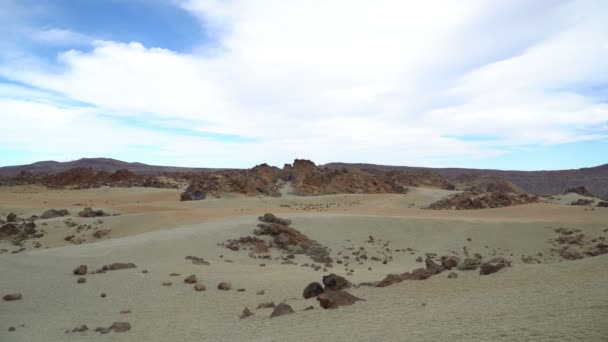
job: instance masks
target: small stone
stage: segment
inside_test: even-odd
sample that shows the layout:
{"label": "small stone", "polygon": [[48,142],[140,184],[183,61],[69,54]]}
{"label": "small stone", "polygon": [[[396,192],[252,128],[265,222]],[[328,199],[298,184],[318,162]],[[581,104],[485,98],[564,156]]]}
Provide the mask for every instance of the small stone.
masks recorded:
{"label": "small stone", "polygon": [[88,269],[86,265],[80,265],[73,271],[74,275],[83,275],[87,274],[87,269]]}
{"label": "small stone", "polygon": [[231,284],[227,282],[220,282],[217,287],[217,289],[227,291],[231,289]]}
{"label": "small stone", "polygon": [[193,274],[184,279],[184,282],[189,284],[193,284],[197,282],[197,278],[196,275]]}
{"label": "small stone", "polygon": [[242,314],[238,317],[241,319],[247,318],[248,317],[253,315],[255,314],[248,309],[250,308],[245,307],[242,312]]}
{"label": "small stone", "polygon": [[416,262],[423,262],[423,258],[420,256],[416,258]]}
{"label": "small stone", "polygon": [[170,273],[169,276],[173,276],[171,277],[175,276],[179,276],[181,274],[177,273]]}
{"label": "small stone", "polygon": [[450,272],[448,275],[449,280],[450,279],[453,279],[458,277],[458,274],[454,272]]}
{"label": "small stone", "polygon": [[126,310],[122,310],[118,313],[123,314],[130,314],[131,312],[131,310],[127,309]]}
{"label": "small stone", "polygon": [[204,291],[206,290],[206,286],[204,284],[200,283],[196,283],[194,286],[195,291]]}
{"label": "small stone", "polygon": [[86,278],[82,277],[80,277],[77,279],[77,283],[79,284],[86,283]]}
{"label": "small stone", "polygon": [[3,300],[7,301],[11,301],[20,300],[22,299],[22,294],[20,293],[14,293],[12,294],[8,294],[4,296],[3,295]]}
{"label": "small stone", "polygon": [[305,311],[313,310],[315,308],[313,306],[309,306],[304,309],[302,310]]}
{"label": "small stone", "polygon": [[9,332],[13,332],[17,330],[16,329],[15,327],[9,327],[8,330]]}
{"label": "small stone", "polygon": [[244,288],[240,288],[236,290],[239,292],[244,292],[247,290]]}
{"label": "small stone", "polygon": [[141,271],[143,272],[141,273],[147,274],[149,271],[147,269],[145,269]]}
{"label": "small stone", "polygon": [[100,297],[104,298],[108,296],[107,295],[106,293],[102,293],[101,292]]}
{"label": "small stone", "polygon": [[264,302],[259,304],[256,309],[270,308],[274,308],[275,307],[275,303],[273,302]]}
{"label": "small stone", "polygon": [[291,306],[286,303],[283,302],[274,307],[272,314],[271,312],[270,318],[278,317],[279,316],[286,315],[294,313],[294,311]]}
{"label": "small stone", "polygon": [[170,282],[164,282],[163,281],[162,286],[171,286],[172,284],[172,282],[168,281]]}
{"label": "small stone", "polygon": [[258,291],[257,291],[256,295],[264,295],[265,293],[265,291],[264,290],[260,290]]}

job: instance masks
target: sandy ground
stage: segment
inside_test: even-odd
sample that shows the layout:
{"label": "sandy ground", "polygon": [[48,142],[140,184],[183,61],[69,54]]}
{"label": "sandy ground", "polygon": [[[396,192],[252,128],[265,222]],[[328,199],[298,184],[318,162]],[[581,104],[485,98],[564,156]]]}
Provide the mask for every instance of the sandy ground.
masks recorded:
{"label": "sandy ground", "polygon": [[[284,196],[280,198],[232,196],[195,202],[178,202],[179,191],[152,189],[100,189],[61,191],[30,187],[0,188],[0,216],[13,212],[24,218],[50,208],[70,210],[74,215],[87,204],[120,215],[97,218],[70,217],[75,223],[93,227],[78,234],[87,241],[77,246],[62,239],[76,232],[77,227],[68,227],[62,218],[37,221],[38,228],[47,232],[36,249],[30,240],[22,253],[9,253],[18,247],[0,241],[0,248],[8,250],[0,255],[0,294],[23,292],[23,301],[0,302],[0,341],[315,341],[320,340],[353,341],[608,341],[608,255],[565,262],[552,252],[548,240],[555,237],[554,227],[580,228],[587,238],[608,237],[608,209],[568,206],[553,202],[497,209],[470,211],[434,211],[419,209],[451,192],[416,188],[406,195],[340,195],[309,197]],[[347,269],[337,263],[325,273],[299,265],[312,262],[305,256],[296,256],[296,265],[283,265],[280,260],[260,260],[249,258],[246,251],[231,251],[217,244],[226,240],[251,234],[260,214],[271,212],[293,220],[292,226],[332,249],[332,256],[363,247],[370,256],[385,256],[386,242],[393,260],[385,265],[373,260],[348,265],[355,272],[346,278],[355,283],[381,280],[387,273],[401,273],[423,266],[415,260],[426,253],[463,255],[463,247],[486,258],[499,254],[513,261],[513,266],[490,276],[458,271],[459,278],[448,280],[446,272],[424,281],[410,281],[383,288],[360,287],[349,291],[367,301],[334,310],[322,310],[314,299],[304,300],[301,296],[304,286],[330,272],[346,275]],[[72,269],[83,263],[94,269],[113,262],[134,262],[138,268],[88,275],[86,284],[77,284]],[[129,321],[132,331],[102,335],[95,332],[63,333],[85,323],[91,330],[117,321]],[[297,313],[270,319],[271,309],[254,310],[258,303],[287,301]],[[198,293],[182,279],[195,273],[208,290]],[[204,257],[211,265],[195,265],[184,258],[189,255]],[[97,229],[111,229],[109,236],[99,241],[91,235]],[[233,290],[225,292],[215,289],[220,281],[232,282]],[[247,305],[256,315],[240,321],[238,316]],[[521,258],[531,255],[541,264],[524,264]],[[366,242],[371,234],[376,239],[374,245]],[[311,304],[315,310],[301,311]],[[172,280],[173,286],[160,285]],[[118,313],[128,308],[130,314]],[[413,252],[396,251],[411,248]]]}

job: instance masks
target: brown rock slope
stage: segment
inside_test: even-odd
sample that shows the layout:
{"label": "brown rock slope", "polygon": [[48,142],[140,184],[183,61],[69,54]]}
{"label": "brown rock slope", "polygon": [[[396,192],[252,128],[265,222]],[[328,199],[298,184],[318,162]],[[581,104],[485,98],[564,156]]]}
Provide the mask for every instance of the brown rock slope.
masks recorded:
{"label": "brown rock slope", "polygon": [[480,209],[504,207],[538,202],[538,197],[525,194],[519,194],[503,192],[490,192],[482,193],[465,191],[466,192],[455,194],[443,199],[429,205],[426,209],[441,210],[449,209],[456,210],[463,210]]}

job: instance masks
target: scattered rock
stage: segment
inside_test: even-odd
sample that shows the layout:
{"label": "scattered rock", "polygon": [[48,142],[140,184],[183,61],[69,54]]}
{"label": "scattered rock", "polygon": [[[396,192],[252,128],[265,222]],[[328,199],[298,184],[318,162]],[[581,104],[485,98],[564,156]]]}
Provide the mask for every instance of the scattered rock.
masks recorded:
{"label": "scattered rock", "polygon": [[303,296],[306,300],[307,299],[318,296],[319,294],[323,293],[323,286],[317,282],[313,282],[308,285],[307,285],[303,291]]}
{"label": "scattered rock", "polygon": [[72,215],[66,209],[58,210],[52,209],[50,209],[46,211],[40,216],[40,219],[47,219],[66,216]]}
{"label": "scattered rock", "polygon": [[274,308],[270,316],[270,318],[272,318],[284,315],[292,314],[295,312],[294,311],[291,306],[286,303],[282,302],[281,303],[274,307]]}
{"label": "scattered rock", "polygon": [[106,328],[102,327],[99,327],[94,330],[102,334],[105,334],[113,331],[119,333],[128,331],[132,328],[131,327],[130,323],[126,322],[114,322],[111,326]]}
{"label": "scattered rock", "polygon": [[423,262],[423,258],[420,256],[416,258],[416,262]]}
{"label": "scattered rock", "polygon": [[83,324],[79,327],[72,329],[71,332],[84,332],[89,330],[87,326]]}
{"label": "scattered rock", "polygon": [[131,310],[127,309],[126,310],[122,310],[118,313],[123,314],[130,314],[131,312]]}
{"label": "scattered rock", "polygon": [[325,285],[325,289],[329,289],[335,291],[341,290],[345,288],[349,288],[353,285],[343,277],[340,276],[333,273],[330,274],[326,276],[323,276],[323,284]]}
{"label": "scattered rock", "polygon": [[86,275],[88,269],[86,265],[80,265],[73,271],[74,275]]}
{"label": "scattered rock", "polygon": [[441,258],[441,261],[442,267],[448,270],[450,270],[455,267],[457,267],[460,262],[460,260],[458,257],[454,256],[445,256]]}
{"label": "scattered rock", "polygon": [[358,301],[363,299],[354,296],[347,292],[339,290],[340,291],[326,291],[322,294],[317,297],[321,307],[325,309],[331,309],[336,308],[340,306],[346,306],[351,305]]}
{"label": "scattered rock", "polygon": [[18,217],[17,216],[17,215],[11,212],[11,213],[8,214],[6,218],[6,222],[16,222]]}
{"label": "scattered rock", "polygon": [[466,258],[457,266],[458,270],[464,271],[469,270],[475,270],[480,267],[481,263],[481,260],[477,258]]}
{"label": "scattered rock", "polygon": [[264,290],[260,290],[255,294],[258,295],[264,295],[265,293],[265,291]]}
{"label": "scattered rock", "polygon": [[250,311],[248,307],[245,307],[242,312],[240,316],[238,317],[241,319],[247,318],[248,317],[254,315],[254,313]]}
{"label": "scattered rock", "polygon": [[168,281],[170,282],[164,282],[163,281],[162,286],[171,286],[172,284],[172,282]]}
{"label": "scattered rock", "polygon": [[82,277],[80,277],[77,279],[77,283],[79,284],[86,283],[86,278]]}
{"label": "scattered rock", "polygon": [[206,286],[204,284],[200,283],[196,283],[194,286],[195,291],[204,291],[206,290]]}
{"label": "scattered rock", "polygon": [[448,275],[448,278],[451,279],[458,278],[458,274],[454,272],[450,272]]}
{"label": "scattered rock", "polygon": [[480,268],[480,275],[486,275],[498,272],[500,270],[505,267],[509,267],[511,266],[511,262],[501,257],[497,257],[497,258],[492,259],[489,261],[482,264]]}
{"label": "scattered rock", "polygon": [[22,299],[22,294],[20,293],[11,293],[13,294],[8,294],[4,296],[3,295],[3,300],[7,301],[11,301],[20,300]]}
{"label": "scattered rock", "polygon": [[197,282],[197,278],[196,275],[193,274],[184,279],[184,282],[189,284],[193,284]]}
{"label": "scattered rock", "polygon": [[304,309],[302,310],[305,311],[313,310],[315,308],[313,306],[309,306]]}
{"label": "scattered rock", "polygon": [[9,327],[8,330],[9,332],[13,332],[16,331],[15,327]]}
{"label": "scattered rock", "polygon": [[77,214],[81,217],[87,217],[87,218],[103,216],[107,216],[107,214],[102,210],[94,210],[90,207],[87,207],[82,211]]}
{"label": "scattered rock", "polygon": [[109,265],[108,266],[108,270],[112,270],[110,271],[117,270],[134,268],[138,267],[133,263],[124,263],[118,262],[120,263],[113,263]]}
{"label": "scattered rock", "polygon": [[206,266],[210,265],[210,263],[202,258],[201,258],[194,256],[188,256],[184,259],[189,260],[191,260],[193,264],[200,265],[206,265]]}
{"label": "scattered rock", "polygon": [[237,289],[237,292],[244,292],[247,290],[244,288],[241,288]]}
{"label": "scattered rock", "polygon": [[101,229],[94,232],[93,235],[95,238],[100,239],[108,235],[111,231],[111,229]]}
{"label": "scattered rock", "polygon": [[273,302],[264,302],[259,304],[256,309],[270,308],[274,308],[275,307],[275,303]]}
{"label": "scattered rock", "polygon": [[227,291],[231,289],[231,284],[227,282],[220,282],[217,287],[217,289]]}
{"label": "scattered rock", "polygon": [[574,260],[581,259],[582,257],[581,253],[573,249],[565,248],[560,251],[560,256],[565,259],[570,260]]}
{"label": "scattered rock", "polygon": [[100,297],[104,298],[108,296],[107,295],[106,293],[102,293],[101,292]]}
{"label": "scattered rock", "polygon": [[437,264],[429,257],[427,257],[425,261],[426,268],[427,272],[428,272],[433,275],[438,274],[444,271],[444,268],[441,266]]}

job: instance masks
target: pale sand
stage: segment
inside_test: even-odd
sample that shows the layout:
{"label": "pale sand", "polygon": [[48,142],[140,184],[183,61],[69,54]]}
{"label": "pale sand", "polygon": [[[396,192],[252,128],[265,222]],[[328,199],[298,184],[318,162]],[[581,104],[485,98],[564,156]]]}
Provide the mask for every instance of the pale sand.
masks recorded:
{"label": "pale sand", "polygon": [[[574,261],[559,262],[559,258],[550,255],[548,239],[556,237],[553,227],[581,228],[588,237],[607,236],[608,208],[590,209],[545,203],[479,211],[432,211],[418,209],[451,192],[415,188],[407,195],[338,195],[314,197],[252,198],[237,196],[193,202],[178,202],[179,191],[151,189],[102,189],[67,191],[52,191],[31,187],[0,188],[0,216],[14,211],[24,217],[50,209],[68,209],[75,215],[84,203],[123,215],[103,218],[100,227],[113,229],[109,238],[99,242],[87,233],[87,244],[71,245],[62,239],[76,230],[65,225],[62,218],[36,221],[49,234],[40,240],[43,249],[34,249],[29,241],[25,252],[0,254],[0,294],[23,292],[23,301],[0,302],[0,341],[315,341],[319,340],[352,341],[606,341],[608,325],[608,255]],[[282,265],[280,260],[253,260],[243,251],[233,252],[216,244],[228,239],[252,234],[257,216],[270,211],[293,220],[293,227],[333,249],[332,256],[346,247],[365,247],[369,256],[381,255],[382,243],[372,245],[365,242],[370,234],[394,249],[414,248],[415,253],[392,252],[394,260],[385,265],[372,261],[348,266],[356,271],[348,279],[356,283],[381,280],[387,273],[400,273],[424,266],[414,260],[426,252],[462,254],[462,246],[487,258],[493,251],[514,261],[514,266],[488,276],[479,276],[478,272],[460,272],[458,279],[447,279],[447,272],[423,281],[410,281],[384,288],[363,287],[349,291],[367,301],[334,310],[322,310],[314,299],[303,300],[300,293],[309,282],[320,281],[324,272],[293,265]],[[78,284],[72,270],[81,263],[93,268],[120,261],[137,263],[138,268],[88,275],[86,284]],[[133,325],[130,332],[101,335],[93,331],[67,334],[63,332],[86,323],[90,329],[126,320]],[[287,300],[297,313],[269,320],[271,309],[253,310],[260,302]],[[208,288],[206,292],[196,292],[182,280],[194,272]],[[523,264],[520,256],[534,256],[541,251],[543,264]],[[190,254],[209,260],[211,266],[195,265],[184,258]],[[233,290],[224,293],[215,288],[220,281],[232,282]],[[256,314],[242,321],[237,317],[246,305]],[[335,264],[328,271],[346,275],[343,265]],[[92,223],[98,219],[71,218],[78,223]],[[296,256],[298,264],[311,262],[307,256]],[[0,248],[16,249],[8,243],[0,243]],[[172,287],[160,286],[163,281],[173,281]],[[298,312],[310,305],[316,306],[312,311]],[[182,273],[180,277],[169,277],[172,272]],[[17,332],[8,332],[9,326],[17,327]],[[118,314],[128,308],[132,314]],[[263,288],[266,295],[255,295]]]}

